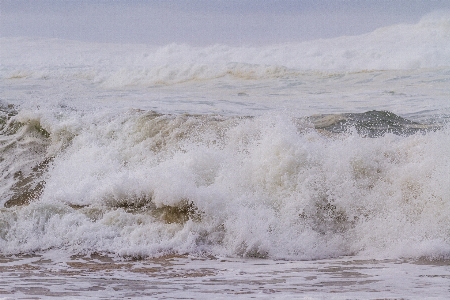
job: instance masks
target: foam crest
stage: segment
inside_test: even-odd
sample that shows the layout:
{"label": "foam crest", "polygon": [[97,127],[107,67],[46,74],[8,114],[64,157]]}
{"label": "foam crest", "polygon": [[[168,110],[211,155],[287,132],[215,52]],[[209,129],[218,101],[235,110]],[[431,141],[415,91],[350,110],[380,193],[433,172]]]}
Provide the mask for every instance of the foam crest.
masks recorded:
{"label": "foam crest", "polygon": [[[27,205],[16,205],[0,210],[0,242],[4,253],[16,253],[61,248],[77,253],[102,252],[139,256],[179,253],[306,259],[352,255],[367,255],[371,257],[450,257],[450,196],[448,175],[450,138],[448,126],[433,131],[405,136],[387,133],[377,138],[366,138],[351,131],[335,135],[321,133],[305,120],[299,120],[281,115],[270,115],[248,118],[179,115],[175,116],[131,110],[121,113],[78,114],[77,122],[65,122],[65,130],[72,133],[70,142],[60,146],[43,175],[39,175],[45,182],[42,192]],[[39,119],[50,136],[40,138],[53,144],[52,135],[60,129],[60,124],[46,114]],[[22,112],[21,118],[33,115]],[[38,163],[45,154],[33,160]]]}

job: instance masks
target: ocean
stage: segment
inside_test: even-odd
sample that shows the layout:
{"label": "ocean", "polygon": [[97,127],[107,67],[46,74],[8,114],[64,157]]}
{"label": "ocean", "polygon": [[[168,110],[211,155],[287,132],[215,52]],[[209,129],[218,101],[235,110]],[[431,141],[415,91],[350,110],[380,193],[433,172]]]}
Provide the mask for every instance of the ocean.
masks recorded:
{"label": "ocean", "polygon": [[424,16],[418,23],[385,26],[365,34],[297,42],[249,46],[169,44],[165,45],[102,43],[51,38],[0,37],[0,270],[0,299],[97,298],[238,299],[444,299],[450,296],[450,20],[449,14]]}

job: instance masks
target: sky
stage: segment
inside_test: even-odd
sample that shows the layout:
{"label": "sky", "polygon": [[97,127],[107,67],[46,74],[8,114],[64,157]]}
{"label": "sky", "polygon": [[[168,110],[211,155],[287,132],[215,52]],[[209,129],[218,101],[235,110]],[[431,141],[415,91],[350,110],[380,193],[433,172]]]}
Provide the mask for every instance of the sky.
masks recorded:
{"label": "sky", "polygon": [[17,37],[22,36],[66,39],[93,42],[126,43],[140,43],[152,45],[163,45],[173,43],[183,43],[202,46],[213,44],[244,45],[259,45],[302,41],[348,35],[356,35],[370,32],[377,28],[399,23],[417,23],[422,16],[437,10],[450,10],[450,0],[444,0],[283,0],[168,0],[130,1],[82,0],[77,1],[63,0],[27,0],[0,0],[0,37]]}

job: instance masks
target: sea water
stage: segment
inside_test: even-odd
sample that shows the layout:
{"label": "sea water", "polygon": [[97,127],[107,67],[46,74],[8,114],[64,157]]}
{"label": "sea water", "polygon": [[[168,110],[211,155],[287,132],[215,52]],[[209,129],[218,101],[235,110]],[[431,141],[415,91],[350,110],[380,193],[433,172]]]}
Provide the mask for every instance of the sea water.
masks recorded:
{"label": "sea water", "polygon": [[0,245],[2,278],[1,293],[10,298],[94,297],[223,298],[229,297],[280,298],[447,298],[450,293],[450,63],[450,17],[425,17],[417,24],[389,26],[358,36],[254,47],[216,45],[201,47],[177,44],[158,47],[146,45],[102,44],[42,38],[1,38],[0,95],[0,169]]}

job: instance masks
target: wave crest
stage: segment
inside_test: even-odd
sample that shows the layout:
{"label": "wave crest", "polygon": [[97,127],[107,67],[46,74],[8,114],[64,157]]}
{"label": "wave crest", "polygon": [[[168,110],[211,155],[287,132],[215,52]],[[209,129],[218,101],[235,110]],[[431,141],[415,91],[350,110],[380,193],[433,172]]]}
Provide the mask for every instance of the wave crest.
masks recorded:
{"label": "wave crest", "polygon": [[[323,133],[327,126],[317,130],[307,121],[278,115],[254,117],[230,117],[183,115],[170,115],[134,110],[122,114],[82,115],[67,130],[72,133],[72,140],[43,165],[39,163],[49,154],[53,141],[52,135],[60,129],[50,118],[33,118],[31,113],[19,112],[16,119],[40,120],[39,124],[45,124],[48,136],[32,129],[36,122],[24,125],[8,138],[39,140],[40,149],[26,144],[10,153],[12,166],[19,160],[27,163],[22,168],[30,170],[29,182],[43,184],[33,200],[7,204],[0,212],[0,242],[2,254],[44,250],[53,247],[68,249],[74,253],[101,252],[140,256],[181,253],[301,259],[308,259],[358,254],[384,257],[419,256],[449,256],[449,203],[448,151],[450,143],[448,128],[397,135],[387,132],[370,139],[347,130],[342,134]],[[383,124],[409,127],[417,124],[388,112],[375,111],[362,114],[343,114],[328,125],[345,120],[379,128]],[[30,157],[25,150],[42,149]],[[21,134],[27,126],[31,126],[26,135]]]}

